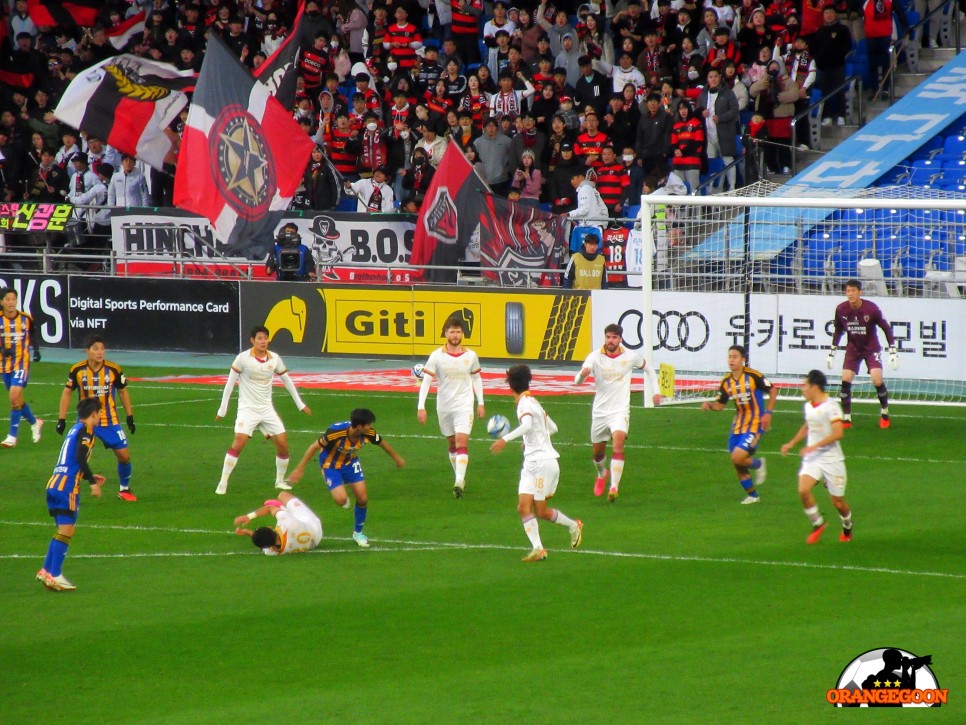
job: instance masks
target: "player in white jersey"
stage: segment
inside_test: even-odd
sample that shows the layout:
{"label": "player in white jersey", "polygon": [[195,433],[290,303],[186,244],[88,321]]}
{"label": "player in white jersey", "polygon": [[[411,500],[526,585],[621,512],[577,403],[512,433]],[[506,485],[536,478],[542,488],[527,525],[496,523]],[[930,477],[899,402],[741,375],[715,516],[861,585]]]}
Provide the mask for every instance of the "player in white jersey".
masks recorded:
{"label": "player in white jersey", "polygon": [[279,376],[300,411],[310,416],[311,410],[302,400],[281,358],[268,350],[270,333],[265,326],[257,326],[252,329],[250,338],[252,348],[239,354],[233,362],[223,393],[221,404],[216,415],[216,421],[226,416],[233,387],[238,383],[239,397],[233,442],[225,457],[220,481],[215,492],[222,495],[227,492],[228,481],[241,452],[255,431],[259,430],[267,437],[273,440],[276,451],[276,476],[275,487],[284,491],[292,488],[284,481],[289,459],[287,436],[284,426],[272,403],[272,388],[275,375]]}
{"label": "player in white jersey", "polygon": [[441,433],[446,437],[450,461],[455,477],[453,492],[456,498],[462,498],[465,488],[465,476],[468,465],[468,443],[473,424],[474,406],[474,395],[477,401],[476,415],[481,418],[485,416],[480,360],[474,351],[464,348],[465,322],[460,316],[452,316],[444,324],[445,345],[431,354],[424,366],[417,407],[417,418],[424,425],[427,419],[426,401],[434,379],[437,386],[436,408]]}
{"label": "player in white jersey", "polygon": [[323,526],[318,516],[299,499],[287,492],[281,492],[278,499],[266,501],[264,506],[246,515],[237,517],[234,522],[236,526],[246,525],[260,516],[273,515],[277,522],[275,527],[264,526],[253,531],[246,528],[236,528],[237,534],[251,537],[253,544],[266,554],[274,556],[306,552],[316,548],[323,537]]}
{"label": "player in white jersey", "polygon": [[508,441],[523,437],[524,458],[518,488],[518,509],[525,532],[531,544],[531,551],[523,559],[524,563],[545,560],[548,554],[542,545],[537,518],[543,519],[568,528],[571,538],[571,546],[575,549],[581,545],[583,522],[568,517],[557,509],[549,509],[546,502],[555,494],[559,478],[558,454],[552,445],[551,436],[557,432],[557,426],[529,391],[532,374],[529,366],[520,364],[507,369],[506,380],[515,396],[516,410],[519,425],[494,442],[489,449],[496,455],[504,449]]}
{"label": "player in white jersey", "polygon": [[[634,368],[643,368],[650,380],[651,389],[657,391],[657,379],[653,369],[640,353],[622,348],[622,327],[616,323],[605,326],[603,347],[587,356],[580,371],[575,377],[574,382],[579,385],[590,376],[594,376],[595,394],[592,412],[591,437],[593,448],[593,459],[597,474],[594,489],[596,497],[603,494],[609,472],[604,464],[607,442],[612,441],[612,455],[609,473],[611,482],[607,501],[612,502],[617,499],[624,465],[624,446],[629,427],[630,409],[631,379]],[[655,392],[653,398],[655,405],[660,405],[663,396]]]}
{"label": "player in white jersey", "polygon": [[813,528],[807,539],[808,545],[817,543],[827,524],[819,511],[812,489],[820,481],[824,481],[833,505],[840,515],[843,531],[839,538],[844,542],[851,542],[853,525],[850,507],[844,498],[847,480],[844,456],[840,443],[844,433],[844,416],[839,402],[827,395],[827,376],[819,370],[811,370],[802,382],[802,392],[806,402],[804,406],[805,423],[791,440],[781,446],[781,455],[787,455],[795,445],[807,437],[806,445],[801,449],[802,464],[800,469],[798,490],[807,516]]}

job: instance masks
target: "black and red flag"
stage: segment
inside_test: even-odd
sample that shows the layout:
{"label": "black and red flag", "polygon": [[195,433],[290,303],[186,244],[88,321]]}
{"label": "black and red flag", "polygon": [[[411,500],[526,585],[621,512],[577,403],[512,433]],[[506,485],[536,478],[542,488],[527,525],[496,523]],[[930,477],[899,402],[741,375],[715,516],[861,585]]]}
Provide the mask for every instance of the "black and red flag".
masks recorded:
{"label": "black and red flag", "polygon": [[67,29],[72,29],[76,27],[93,27],[98,21],[99,15],[106,6],[103,0],[27,0],[28,13],[30,17],[37,26],[60,26]]}
{"label": "black and red flag", "polygon": [[[427,190],[415,231],[411,260],[414,265],[455,266],[462,257],[471,238],[480,222],[480,217],[483,206],[483,194],[489,190],[467,160],[458,146],[451,143],[447,148]],[[451,282],[456,280],[456,269],[450,270],[427,270],[423,276],[426,281],[437,282]]]}
{"label": "black and red flag", "polygon": [[257,68],[253,72],[254,77],[264,84],[283,106],[290,109],[294,106],[297,86],[298,66],[298,56],[300,49],[301,20],[303,16],[305,3],[300,1],[298,10],[291,29],[285,39],[273,53]]}
{"label": "black and red flag", "polygon": [[216,35],[211,35],[191,104],[179,154],[174,193],[174,205],[209,218],[218,239],[231,247],[230,253],[257,255],[260,247],[270,246],[276,215],[270,212],[285,210],[301,181],[313,144],[291,115],[229,50]]}
{"label": "black and red flag", "polygon": [[122,53],[104,60],[77,74],[65,91],[54,113],[59,120],[106,142],[120,151],[140,158],[154,168],[161,170],[166,157],[171,150],[171,139],[165,132],[187,102],[187,94],[194,86],[195,80],[193,71],[179,71],[173,65]]}
{"label": "black and red flag", "polygon": [[483,275],[498,282],[503,286],[530,286],[534,283],[544,286],[555,286],[558,281],[555,274],[545,271],[536,275],[534,270],[555,270],[560,268],[566,244],[566,233],[564,217],[487,193],[480,221],[480,264]]}

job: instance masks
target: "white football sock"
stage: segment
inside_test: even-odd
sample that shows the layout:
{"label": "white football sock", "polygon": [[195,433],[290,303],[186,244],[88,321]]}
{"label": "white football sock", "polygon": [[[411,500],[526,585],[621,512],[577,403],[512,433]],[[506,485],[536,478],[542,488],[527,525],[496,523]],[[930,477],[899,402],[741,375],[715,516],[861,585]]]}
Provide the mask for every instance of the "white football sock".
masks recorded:
{"label": "white football sock", "polygon": [[538,520],[533,515],[530,518],[523,521],[523,526],[526,534],[529,539],[533,549],[541,549],[543,548],[539,533]]}
{"label": "white football sock", "polygon": [[221,477],[220,485],[227,486],[229,478],[238,461],[238,457],[229,452],[225,455]]}
{"label": "white football sock", "polygon": [[576,526],[576,522],[559,510],[554,510],[554,514],[551,519],[552,522],[570,529]]}
{"label": "white football sock", "polygon": [[289,458],[283,458],[275,457],[276,475],[276,484],[280,483],[284,483],[286,473],[289,462]]}

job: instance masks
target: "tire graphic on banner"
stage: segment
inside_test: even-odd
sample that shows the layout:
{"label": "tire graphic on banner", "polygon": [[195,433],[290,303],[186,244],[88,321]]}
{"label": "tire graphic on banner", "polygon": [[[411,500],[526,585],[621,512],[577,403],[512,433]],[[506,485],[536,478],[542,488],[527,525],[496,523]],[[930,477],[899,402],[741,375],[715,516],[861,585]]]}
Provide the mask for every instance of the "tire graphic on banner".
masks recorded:
{"label": "tire graphic on banner", "polygon": [[583,318],[586,313],[590,297],[581,295],[557,295],[555,297],[539,357],[542,360],[571,360],[577,343],[579,332]]}
{"label": "tire graphic on banner", "polygon": [[505,341],[506,349],[508,354],[518,355],[523,353],[524,347],[524,309],[522,303],[516,302],[507,302],[505,306]]}

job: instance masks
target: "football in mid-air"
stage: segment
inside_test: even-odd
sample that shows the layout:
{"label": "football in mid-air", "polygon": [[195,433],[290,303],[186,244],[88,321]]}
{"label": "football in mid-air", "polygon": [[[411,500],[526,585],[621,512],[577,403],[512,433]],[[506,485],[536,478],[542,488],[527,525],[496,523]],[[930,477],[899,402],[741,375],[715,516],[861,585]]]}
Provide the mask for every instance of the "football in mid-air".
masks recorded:
{"label": "football in mid-air", "polygon": [[488,420],[487,427],[487,431],[490,436],[496,438],[500,437],[507,433],[510,429],[510,422],[505,416],[498,414],[493,416]]}
{"label": "football in mid-air", "polygon": [[424,366],[422,363],[418,363],[412,366],[411,372],[412,376],[417,379],[422,379],[423,375]]}

